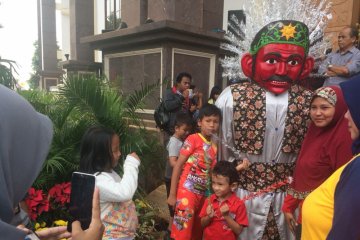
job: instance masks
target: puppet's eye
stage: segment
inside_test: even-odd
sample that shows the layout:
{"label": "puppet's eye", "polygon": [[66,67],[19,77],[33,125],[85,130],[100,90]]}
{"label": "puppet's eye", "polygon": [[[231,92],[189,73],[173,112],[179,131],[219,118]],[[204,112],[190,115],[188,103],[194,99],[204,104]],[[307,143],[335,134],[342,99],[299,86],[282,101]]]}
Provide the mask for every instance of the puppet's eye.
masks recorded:
{"label": "puppet's eye", "polygon": [[289,62],[288,60],[288,64],[292,66],[298,65],[300,63],[296,60],[290,60]]}
{"label": "puppet's eye", "polygon": [[272,58],[267,60],[266,59],[266,63],[273,64],[277,63],[277,60]]}

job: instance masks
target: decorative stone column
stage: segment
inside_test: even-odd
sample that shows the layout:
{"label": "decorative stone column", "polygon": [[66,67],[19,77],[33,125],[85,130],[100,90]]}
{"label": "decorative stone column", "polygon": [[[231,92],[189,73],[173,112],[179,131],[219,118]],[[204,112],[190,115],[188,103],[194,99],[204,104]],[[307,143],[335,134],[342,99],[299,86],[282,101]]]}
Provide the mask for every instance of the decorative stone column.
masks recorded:
{"label": "decorative stone column", "polygon": [[56,32],[55,3],[55,0],[38,0],[38,42],[40,50],[40,64],[41,68],[40,75],[40,81],[39,85],[41,89],[50,90],[51,87],[59,84],[62,72],[57,66],[57,55]]}
{"label": "decorative stone column", "polygon": [[74,73],[76,74],[81,73],[85,73],[94,72],[100,75],[101,71],[101,63],[94,63],[94,50],[86,43],[82,43],[80,39],[83,37],[90,36],[94,35],[94,1],[84,0],[70,0],[69,13],[70,11],[70,54],[69,59],[60,63],[64,69],[66,69],[68,74]]}

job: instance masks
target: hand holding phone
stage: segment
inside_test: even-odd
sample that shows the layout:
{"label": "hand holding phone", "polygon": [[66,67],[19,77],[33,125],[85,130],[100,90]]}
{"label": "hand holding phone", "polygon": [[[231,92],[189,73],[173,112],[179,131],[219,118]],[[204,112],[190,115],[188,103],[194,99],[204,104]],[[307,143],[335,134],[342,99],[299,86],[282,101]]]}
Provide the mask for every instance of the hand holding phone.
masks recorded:
{"label": "hand holding phone", "polygon": [[67,232],[66,227],[60,226],[62,227],[51,227],[43,230],[36,233],[31,231],[23,226],[19,226],[17,227],[29,233],[25,238],[27,240],[33,240],[48,239],[46,240],[55,239],[60,239],[67,238],[71,237],[71,239],[76,240],[101,240],[103,235],[104,227],[101,221],[100,214],[99,191],[98,189],[94,189],[93,199],[92,201],[91,222],[89,228],[83,230],[79,221],[72,222],[72,233]]}
{"label": "hand holding phone", "polygon": [[80,222],[82,230],[88,229],[91,221],[92,213],[92,206],[93,196],[95,185],[95,177],[94,175],[78,172],[74,172],[72,175],[71,187],[70,204],[69,210],[71,217],[68,222],[67,229],[70,233],[72,230],[72,222],[77,220]]}
{"label": "hand holding phone", "polygon": [[77,221],[73,222],[72,227],[72,240],[84,240],[82,239],[91,240],[101,240],[103,235],[104,230],[105,228],[101,221],[100,214],[99,189],[95,188],[93,197],[92,210],[92,219],[89,228],[85,230],[82,229],[79,221]]}
{"label": "hand holding phone", "polygon": [[40,239],[36,233],[32,232],[31,233],[25,236],[24,240],[40,240]]}

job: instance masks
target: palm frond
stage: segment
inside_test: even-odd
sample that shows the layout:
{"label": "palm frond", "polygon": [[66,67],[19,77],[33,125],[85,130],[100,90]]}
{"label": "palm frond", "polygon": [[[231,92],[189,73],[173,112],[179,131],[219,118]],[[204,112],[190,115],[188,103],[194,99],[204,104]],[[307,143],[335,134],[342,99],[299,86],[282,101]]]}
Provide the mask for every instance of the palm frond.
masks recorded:
{"label": "palm frond", "polygon": [[66,98],[70,105],[75,107],[81,112],[86,112],[91,114],[89,115],[100,122],[108,120],[114,120],[110,117],[116,116],[117,120],[122,114],[121,110],[123,105],[121,97],[116,90],[111,88],[101,79],[99,79],[95,76],[91,76],[89,77],[71,77],[66,80],[63,87],[60,88],[60,95]]}
{"label": "palm frond", "polygon": [[20,90],[17,92],[30,102],[35,109],[39,112],[49,116],[51,113],[51,109],[58,106],[57,102],[59,101],[58,96],[52,93],[47,92],[40,90],[26,90],[22,91]]}
{"label": "palm frond", "polygon": [[51,187],[58,181],[55,180],[59,177],[56,175],[50,174],[46,172],[42,171],[37,178],[33,185],[36,189],[42,189],[47,190]]}
{"label": "palm frond", "polygon": [[157,82],[153,84],[144,84],[146,85],[141,84],[141,86],[140,90],[135,90],[134,93],[128,95],[125,100],[125,107],[129,116],[134,116],[136,110],[143,110],[144,105],[145,107],[145,103],[146,97],[147,97],[156,89],[160,87],[161,84],[159,80],[158,82]]}
{"label": "palm frond", "polygon": [[[141,86],[141,89],[134,92],[126,97],[123,97],[118,89],[110,87],[109,82],[103,79],[92,76],[80,77],[72,76],[66,80],[58,93],[48,93],[40,91],[21,91],[20,93],[40,112],[47,115],[53,122],[54,134],[51,149],[47,159],[44,164],[42,171],[35,183],[36,185],[46,189],[57,183],[70,180],[72,172],[78,169],[80,145],[81,139],[85,131],[91,126],[97,124],[103,125],[113,129],[120,135],[121,151],[124,157],[131,152],[137,152],[142,159],[146,159],[148,163],[142,163],[144,167],[140,169],[141,175],[149,177],[149,167],[154,167],[157,169],[161,169],[159,164],[163,161],[151,161],[158,158],[158,149],[156,145],[157,138],[153,136],[145,129],[141,119],[135,110],[142,109],[147,96],[155,89],[161,85],[158,83]],[[134,124],[138,126],[135,128],[129,126]],[[144,186],[149,184],[144,180]]]}

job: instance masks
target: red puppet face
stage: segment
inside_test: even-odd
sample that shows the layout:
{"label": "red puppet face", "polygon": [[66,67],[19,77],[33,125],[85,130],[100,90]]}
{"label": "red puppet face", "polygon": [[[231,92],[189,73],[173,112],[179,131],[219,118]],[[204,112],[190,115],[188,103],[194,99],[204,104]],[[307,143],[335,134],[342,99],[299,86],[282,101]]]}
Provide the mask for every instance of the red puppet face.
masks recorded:
{"label": "red puppet face", "polygon": [[[313,67],[314,62],[312,58],[305,56],[304,48],[293,44],[279,44],[273,43],[264,46],[257,51],[255,62],[253,62],[253,57],[249,54],[244,55],[241,61],[242,68],[246,76],[252,79],[269,91],[278,94],[285,92],[295,81],[307,77]],[[253,68],[253,64],[255,64],[255,68]]]}

